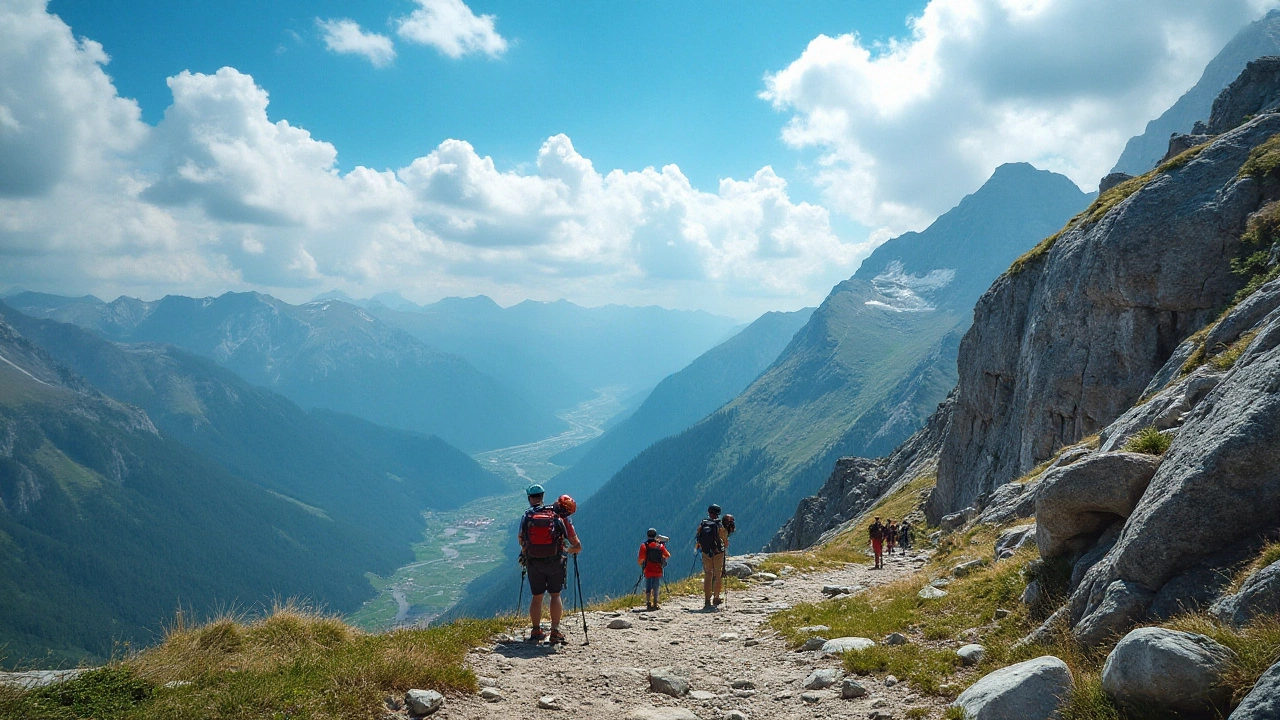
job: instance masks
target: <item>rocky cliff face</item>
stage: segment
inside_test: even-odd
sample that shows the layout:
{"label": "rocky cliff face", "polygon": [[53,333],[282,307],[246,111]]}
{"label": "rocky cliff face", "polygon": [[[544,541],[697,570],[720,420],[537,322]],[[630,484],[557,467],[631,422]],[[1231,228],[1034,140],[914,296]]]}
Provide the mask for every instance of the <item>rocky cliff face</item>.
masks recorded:
{"label": "rocky cliff face", "polygon": [[1265,114],[1152,173],[1114,187],[1056,237],[1001,277],[976,305],[974,325],[961,343],[955,413],[943,447],[929,513],[934,520],[969,505],[979,496],[1031,470],[1061,448],[1103,429],[1131,406],[1182,341],[1218,314],[1244,283],[1230,264],[1239,256],[1247,219],[1264,202],[1264,189],[1256,179],[1238,175],[1251,150],[1280,130],[1280,116]]}

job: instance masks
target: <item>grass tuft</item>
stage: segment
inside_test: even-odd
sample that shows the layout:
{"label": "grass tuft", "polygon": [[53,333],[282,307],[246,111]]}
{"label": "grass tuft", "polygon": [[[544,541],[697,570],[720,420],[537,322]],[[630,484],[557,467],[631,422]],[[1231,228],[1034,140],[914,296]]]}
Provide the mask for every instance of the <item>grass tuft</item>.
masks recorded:
{"label": "grass tuft", "polygon": [[1153,426],[1147,426],[1141,430],[1127,441],[1122,449],[1127,452],[1139,453],[1158,456],[1165,454],[1171,445],[1172,437],[1161,432]]}
{"label": "grass tuft", "polygon": [[1280,134],[1276,134],[1252,149],[1247,159],[1238,172],[1239,177],[1251,177],[1261,180],[1270,180],[1280,177]]}
{"label": "grass tuft", "polygon": [[1214,368],[1225,371],[1231,369],[1257,335],[1256,331],[1251,331],[1242,334],[1236,341],[1217,354],[1211,357],[1208,361]]}
{"label": "grass tuft", "polygon": [[52,688],[31,692],[0,690],[0,717],[20,717],[30,720],[247,720],[261,718],[379,718],[384,697],[416,687],[444,692],[475,691],[476,679],[464,663],[467,651],[510,625],[510,618],[460,621],[439,627],[369,634],[350,627],[338,619],[292,604],[278,605],[269,616],[249,622],[226,616],[199,627],[175,624],[160,645]]}

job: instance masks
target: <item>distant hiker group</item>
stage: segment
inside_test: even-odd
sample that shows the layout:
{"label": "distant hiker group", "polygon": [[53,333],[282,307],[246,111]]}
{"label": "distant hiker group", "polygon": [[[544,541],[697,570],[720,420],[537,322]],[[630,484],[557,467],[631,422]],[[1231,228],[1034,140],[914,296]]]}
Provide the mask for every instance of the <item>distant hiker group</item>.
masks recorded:
{"label": "distant hiker group", "polygon": [[892,556],[895,547],[899,548],[901,554],[905,554],[910,547],[914,537],[914,529],[908,520],[904,519],[901,524],[896,524],[891,518],[882,523],[881,518],[877,516],[869,529],[869,534],[871,546],[874,557],[874,569],[883,569],[883,555],[886,550]]}
{"label": "distant hiker group", "polygon": [[[583,547],[570,518],[576,510],[576,502],[569,495],[562,495],[551,505],[544,505],[545,488],[535,483],[526,489],[529,506],[519,524],[520,562],[523,568],[521,583],[522,595],[526,578],[532,596],[528,611],[531,624],[530,641],[536,643],[545,640],[550,644],[564,644],[566,639],[561,629],[563,605],[560,595],[567,581],[568,557],[573,556],[578,608],[582,613],[584,640],[587,630],[576,557]],[[703,572],[704,611],[713,611],[724,602],[724,578],[729,538],[737,528],[732,515],[723,514],[719,505],[708,506],[706,518],[699,522],[694,535],[695,561],[701,557]],[[671,552],[666,548],[670,538],[661,534],[654,528],[649,528],[636,556],[641,572],[633,593],[643,581],[646,609],[659,610],[660,591]],[[543,596],[547,594],[551,595],[549,610],[551,622],[549,632],[542,632]]]}

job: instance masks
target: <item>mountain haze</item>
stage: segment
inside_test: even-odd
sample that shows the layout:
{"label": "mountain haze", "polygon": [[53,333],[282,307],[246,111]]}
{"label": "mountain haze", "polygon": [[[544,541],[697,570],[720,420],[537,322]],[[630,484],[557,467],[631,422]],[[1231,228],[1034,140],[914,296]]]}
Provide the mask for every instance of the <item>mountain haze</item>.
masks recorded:
{"label": "mountain haze", "polygon": [[295,306],[259,293],[228,293],[216,298],[167,297],[151,303],[124,297],[107,304],[93,298],[70,299],[24,292],[5,301],[25,314],[78,324],[114,341],[167,343],[214,360],[251,383],[269,388],[306,408],[323,408],[355,415],[380,424],[435,435],[468,451],[513,445],[543,438],[563,428],[563,423],[547,412],[540,412],[516,392],[479,371],[462,358],[433,349],[400,330],[387,326],[361,309],[335,300]]}
{"label": "mountain haze", "polygon": [[1241,73],[1249,61],[1265,56],[1280,54],[1280,10],[1272,10],[1267,15],[1243,28],[1206,67],[1199,81],[1159,117],[1149,122],[1143,133],[1130,139],[1112,171],[1140,175],[1154,168],[1168,150],[1170,135],[1176,133],[1190,133],[1195,122],[1208,119],[1214,99]]}
{"label": "mountain haze", "polygon": [[[567,493],[584,498],[594,492],[638,453],[660,439],[680,432],[731,400],[768,368],[813,313],[812,307],[790,313],[772,312],[765,314],[737,334],[700,356],[686,367],[662,380],[630,416],[606,430],[572,466],[553,478],[548,486],[556,493]],[[566,453],[552,458],[557,461]]]}

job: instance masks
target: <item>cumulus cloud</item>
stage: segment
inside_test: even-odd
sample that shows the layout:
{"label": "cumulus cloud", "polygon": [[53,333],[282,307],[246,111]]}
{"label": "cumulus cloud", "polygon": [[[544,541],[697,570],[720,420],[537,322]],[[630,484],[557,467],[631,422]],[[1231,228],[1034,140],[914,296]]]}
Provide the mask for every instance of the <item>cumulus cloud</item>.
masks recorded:
{"label": "cumulus cloud", "polygon": [[349,19],[325,20],[317,18],[316,23],[327,49],[338,54],[355,54],[365,58],[376,67],[385,67],[393,61],[396,55],[391,39],[384,35],[365,31],[357,22]]}
{"label": "cumulus cloud", "polygon": [[877,230],[880,237],[923,226],[981,183],[1001,163],[1021,160],[1065,174],[1084,187],[1094,186],[1115,160],[1126,141],[1188,88],[1206,63],[1241,26],[1275,4],[1267,0],[1003,0],[931,0],[920,16],[909,20],[909,38],[870,46],[855,34],[817,37],[787,68],[766,76],[762,97],[792,116],[781,137],[792,146],[820,150],[817,178],[831,207]]}
{"label": "cumulus cloud", "polygon": [[470,53],[482,53],[492,57],[500,57],[506,50],[509,44],[495,29],[495,15],[477,15],[461,0],[416,0],[419,6],[415,11],[397,21],[397,33],[405,40],[434,47],[440,52],[451,58],[458,58]]}
{"label": "cumulus cloud", "polygon": [[[767,167],[744,180],[725,179],[712,193],[694,188],[677,166],[601,172],[562,134],[546,139],[527,172],[501,167],[464,140],[447,140],[398,171],[338,170],[336,147],[283,119],[270,118],[270,95],[249,76],[229,67],[210,74],[183,71],[167,80],[174,99],[155,128],[141,122],[134,102],[120,98],[102,68],[107,59],[95,44],[73,40],[68,28],[36,2],[20,23],[0,23],[0,51],[17,66],[42,71],[51,87],[5,78],[5,122],[35,132],[29,118],[43,118],[46,133],[20,136],[47,144],[47,153],[64,152],[46,178],[0,194],[0,262],[7,282],[70,293],[200,294],[252,287],[298,299],[335,286],[363,294],[395,289],[422,300],[453,294],[488,293],[502,300],[566,298],[589,304],[613,302],[707,308],[738,315],[817,301],[833,283],[848,275],[868,249],[843,242],[832,233],[826,209],[790,199],[786,182]],[[27,33],[32,19],[43,23],[44,41],[18,44],[14,26]],[[26,156],[7,135],[0,149],[0,169]],[[70,98],[52,88],[77,90]]]}

